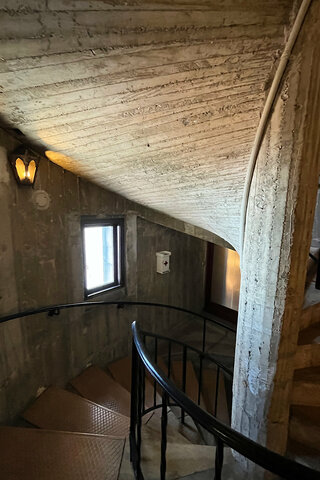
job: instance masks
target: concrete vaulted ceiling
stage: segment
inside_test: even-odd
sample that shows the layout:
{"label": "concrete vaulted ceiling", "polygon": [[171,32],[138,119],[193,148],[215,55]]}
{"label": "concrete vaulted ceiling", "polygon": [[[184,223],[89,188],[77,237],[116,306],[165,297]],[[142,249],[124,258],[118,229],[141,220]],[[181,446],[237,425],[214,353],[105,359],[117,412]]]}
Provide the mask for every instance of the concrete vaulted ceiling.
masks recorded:
{"label": "concrete vaulted ceiling", "polygon": [[264,1],[260,0],[129,0],[125,1],[89,0],[1,0],[0,5],[0,91],[1,111],[5,119],[33,139],[42,141],[49,149],[68,155],[53,159],[64,167],[128,198],[215,233],[238,248],[240,207],[245,175],[251,148],[266,94],[292,18],[293,0]]}

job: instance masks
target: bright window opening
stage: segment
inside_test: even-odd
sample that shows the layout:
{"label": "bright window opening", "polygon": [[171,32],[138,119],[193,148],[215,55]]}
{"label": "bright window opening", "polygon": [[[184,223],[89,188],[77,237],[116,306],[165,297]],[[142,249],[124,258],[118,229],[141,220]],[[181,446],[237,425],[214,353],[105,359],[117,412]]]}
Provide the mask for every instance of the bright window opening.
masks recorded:
{"label": "bright window opening", "polygon": [[93,220],[84,220],[82,224],[83,230],[84,257],[85,277],[85,296],[89,296],[113,288],[123,285],[123,219],[113,219],[109,221]]}

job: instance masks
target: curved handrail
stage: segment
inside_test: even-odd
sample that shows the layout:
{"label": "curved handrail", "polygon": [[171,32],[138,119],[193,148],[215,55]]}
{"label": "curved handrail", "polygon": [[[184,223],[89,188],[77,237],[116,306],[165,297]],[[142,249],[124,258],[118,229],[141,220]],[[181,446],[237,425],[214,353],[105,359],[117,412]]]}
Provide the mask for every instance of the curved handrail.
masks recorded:
{"label": "curved handrail", "polygon": [[319,472],[312,469],[299,463],[282,456],[260,445],[224,424],[211,415],[196,404],[169,379],[162,370],[152,359],[143,341],[143,336],[146,332],[141,331],[136,322],[133,322],[132,328],[134,344],[140,358],[148,371],[167,394],[171,398],[182,408],[187,412],[194,421],[225,444],[258,465],[271,472],[289,480],[301,480],[301,478],[308,480],[319,480]]}
{"label": "curved handrail", "polygon": [[53,315],[64,309],[88,307],[92,306],[115,305],[119,307],[124,306],[147,306],[160,307],[182,312],[192,315],[215,324],[227,330],[234,332],[237,331],[235,327],[205,316],[196,312],[191,311],[181,307],[158,303],[133,301],[121,301],[100,301],[80,302],[68,304],[60,304],[42,307],[37,309],[29,310],[7,315],[0,317],[0,324],[15,319],[47,312]]}
{"label": "curved handrail", "polygon": [[154,333],[147,331],[143,331],[143,335],[149,337],[153,338],[157,338],[159,340],[163,340],[174,343],[183,347],[187,347],[190,350],[198,354],[199,357],[209,360],[213,362],[218,366],[226,373],[230,376],[233,377],[233,373],[228,367],[223,364],[213,355],[209,353],[205,352],[202,351],[197,348],[183,342],[179,340],[173,339],[169,337],[159,334]]}

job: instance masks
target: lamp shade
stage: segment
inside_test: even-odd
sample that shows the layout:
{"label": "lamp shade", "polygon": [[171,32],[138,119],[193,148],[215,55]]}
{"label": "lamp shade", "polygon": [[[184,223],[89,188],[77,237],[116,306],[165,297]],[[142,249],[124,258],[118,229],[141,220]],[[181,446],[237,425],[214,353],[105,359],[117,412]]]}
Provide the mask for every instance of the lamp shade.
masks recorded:
{"label": "lamp shade", "polygon": [[34,183],[37,171],[39,164],[39,157],[24,147],[20,147],[10,154],[9,159],[17,181],[19,184],[32,186]]}

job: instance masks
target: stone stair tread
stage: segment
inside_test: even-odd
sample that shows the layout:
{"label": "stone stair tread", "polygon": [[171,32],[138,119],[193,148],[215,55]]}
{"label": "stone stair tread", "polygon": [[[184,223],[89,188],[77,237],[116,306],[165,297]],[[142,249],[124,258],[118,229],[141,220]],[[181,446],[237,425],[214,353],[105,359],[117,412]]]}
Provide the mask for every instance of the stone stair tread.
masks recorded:
{"label": "stone stair tread", "polygon": [[[176,443],[189,444],[193,443],[188,439],[180,432],[181,428],[181,424],[172,410],[168,407],[167,420],[167,439],[168,443]],[[142,428],[143,436],[143,441],[146,441],[150,443],[153,441],[159,441],[161,434],[161,415],[159,411],[159,415],[154,415],[146,425]]]}
{"label": "stone stair tread", "polygon": [[303,345],[315,343],[320,343],[320,320],[319,322],[312,324],[308,327],[300,331],[300,333],[298,339],[298,345]]}
{"label": "stone stair tread", "polygon": [[300,442],[295,440],[289,436],[287,446],[287,456],[295,461],[314,469],[319,471],[320,475],[320,463],[319,450],[315,450],[308,446]]}
{"label": "stone stair tread", "polygon": [[129,417],[130,415],[130,396],[129,392],[104,371],[96,366],[91,366],[83,371],[81,374],[69,382],[72,386],[79,394],[97,404],[105,407],[118,413],[120,413]]}
{"label": "stone stair tread", "polygon": [[[215,451],[215,447],[204,445],[200,445],[167,443],[167,465],[166,480],[175,480],[195,472],[208,470],[214,465]],[[144,478],[148,480],[159,480],[160,476],[160,456],[161,442],[157,441],[151,446],[142,441],[142,457]],[[132,468],[129,461],[129,452],[127,446],[127,451],[124,456],[124,461],[122,465],[119,480],[132,480]]]}
{"label": "stone stair tread", "polygon": [[301,381],[308,382],[320,383],[320,366],[318,367],[311,367],[299,369],[295,370],[294,375],[294,381],[299,382]]}
{"label": "stone stair tread", "polygon": [[305,421],[311,422],[314,424],[318,424],[319,428],[320,426],[320,407],[314,406],[307,406],[309,407],[302,406],[298,406],[294,405],[292,406],[291,407],[291,417],[298,417],[304,420]]}
{"label": "stone stair tread", "polygon": [[302,312],[300,320],[301,331],[309,327],[314,324],[319,322],[320,314],[320,303],[318,303],[307,307],[302,310]]}
{"label": "stone stair tread", "polygon": [[170,409],[176,418],[178,423],[177,426],[177,431],[187,439],[191,444],[198,445],[205,445],[204,439],[197,426],[193,420],[189,415],[185,415],[184,423],[181,422],[181,408],[177,406],[173,406],[175,407],[170,407]]}
{"label": "stone stair tread", "polygon": [[294,374],[293,383],[291,402],[292,406],[293,405],[320,406],[320,367],[309,367],[311,368],[306,368],[295,370]]}
{"label": "stone stair tread", "polygon": [[0,469],[2,478],[8,480],[89,480],[117,480],[123,453],[124,443],[123,439],[101,435],[95,435],[67,432],[42,430],[30,428],[8,427],[0,427]]}
{"label": "stone stair tread", "polygon": [[295,357],[295,368],[298,369],[313,367],[318,367],[320,364],[320,344],[314,343],[315,344],[310,344],[298,345]]}
{"label": "stone stair tread", "polygon": [[36,400],[22,415],[25,420],[34,425],[41,428],[55,430],[107,435],[115,435],[123,438],[128,435],[129,425],[129,418],[92,402],[68,391],[54,387],[49,387],[46,391],[41,394]]}
{"label": "stone stair tread", "polygon": [[320,448],[320,407],[315,407],[291,406],[291,415],[289,425],[289,438],[302,444],[319,452]]}

